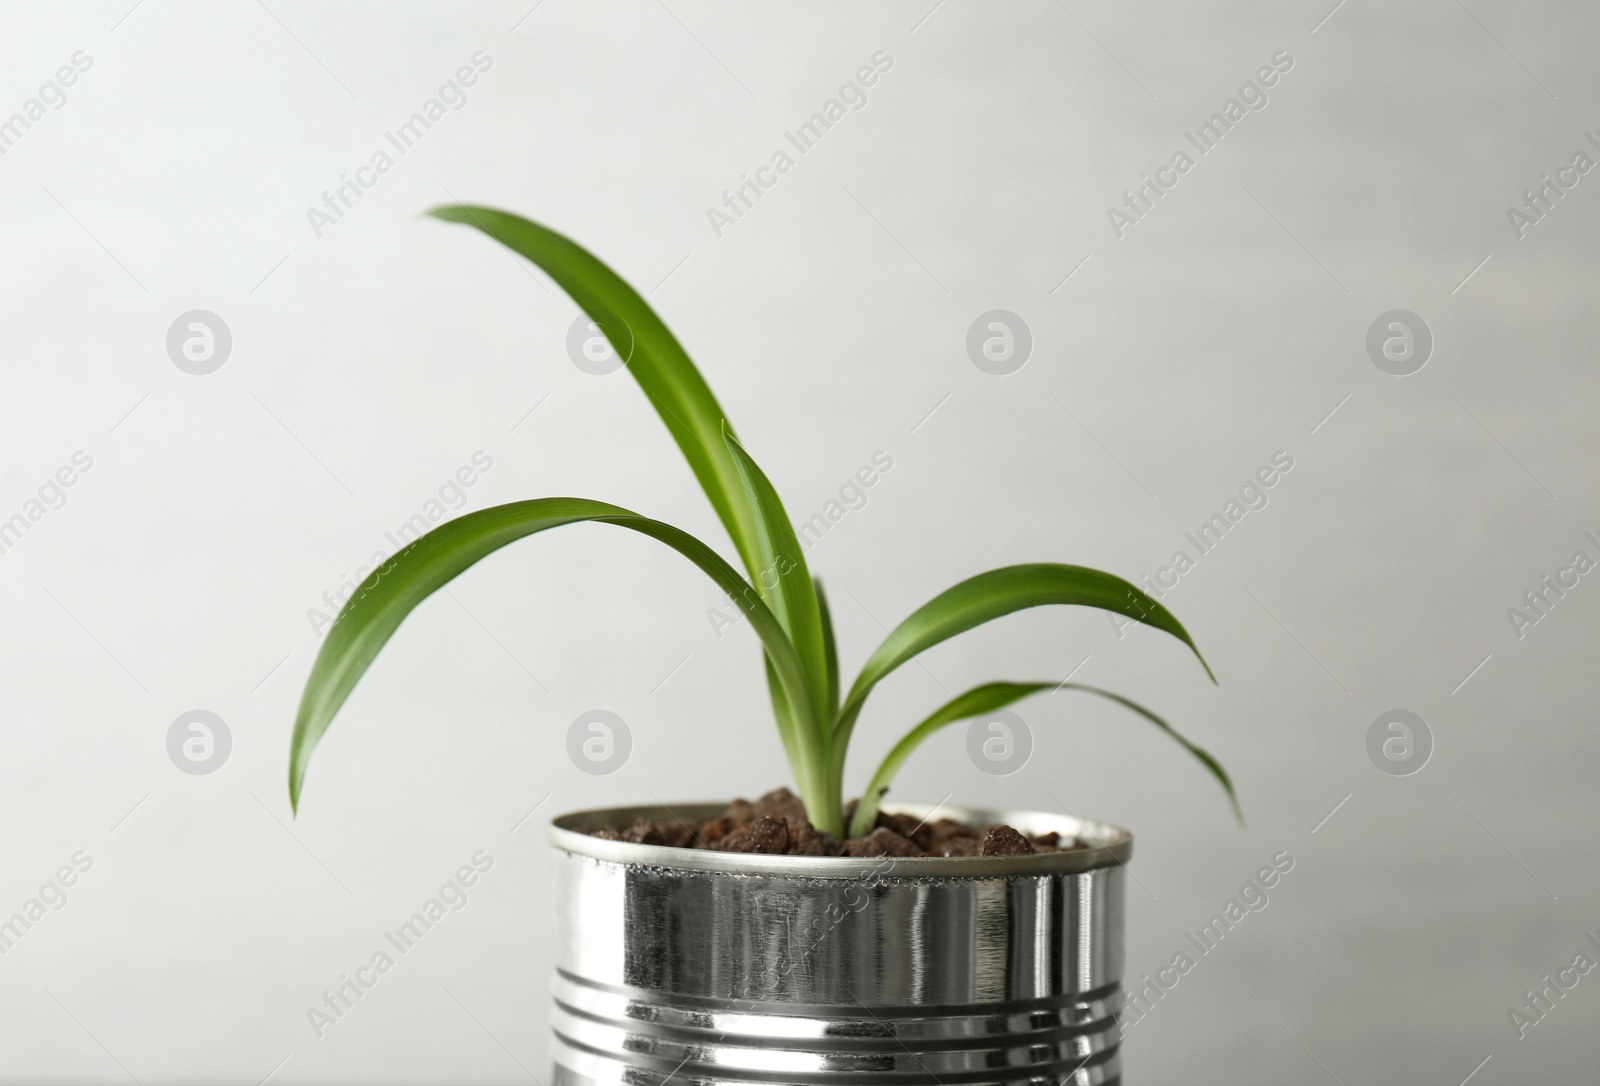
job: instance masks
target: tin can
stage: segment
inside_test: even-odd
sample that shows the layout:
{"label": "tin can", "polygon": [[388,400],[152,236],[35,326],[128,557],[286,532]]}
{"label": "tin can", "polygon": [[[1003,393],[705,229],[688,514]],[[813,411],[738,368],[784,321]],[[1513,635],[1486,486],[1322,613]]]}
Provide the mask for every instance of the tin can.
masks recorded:
{"label": "tin can", "polygon": [[[872,858],[740,854],[644,845],[589,837],[587,827],[629,825],[637,818],[693,822],[721,813],[721,803],[583,811],[555,819],[557,918],[553,1017],[555,1082],[572,1085],[736,1083],[1099,1086],[1120,1082],[1125,865],[1131,857],[1132,835],[1120,827],[1048,813],[939,807],[936,814],[976,825],[1006,823],[1029,835],[1055,831],[1088,847],[1025,856]],[[924,819],[935,814],[929,806],[890,803],[884,809]]]}

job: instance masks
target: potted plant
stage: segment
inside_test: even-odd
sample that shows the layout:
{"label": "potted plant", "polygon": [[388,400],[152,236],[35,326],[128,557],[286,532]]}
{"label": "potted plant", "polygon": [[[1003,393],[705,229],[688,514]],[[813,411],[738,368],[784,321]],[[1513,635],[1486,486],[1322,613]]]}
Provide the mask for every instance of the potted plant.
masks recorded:
{"label": "potted plant", "polygon": [[891,631],[847,689],[841,683],[828,608],[774,487],[737,438],[702,376],[657,314],[617,274],[572,240],[524,218],[484,207],[448,206],[431,212],[439,219],[476,227],[548,272],[603,331],[666,425],[728,531],[748,579],[706,544],[670,524],[598,500],[558,497],[515,502],[461,516],[416,539],[366,578],[330,627],[303,691],[290,748],[289,793],[296,811],[311,753],[376,655],[418,603],[492,551],[547,529],[591,520],[654,537],[689,559],[738,605],[762,644],[774,715],[799,795],[779,789],[759,801],[583,811],[554,819],[558,882],[555,1056],[557,1082],[1046,1082],[1103,1083],[1119,1080],[1124,869],[1133,839],[1125,829],[1054,814],[881,803],[894,775],[925,738],[951,723],[987,714],[1044,689],[1072,689],[1115,700],[1170,735],[1215,775],[1238,811],[1229,777],[1218,763],[1152,712],[1114,693],[1071,682],[991,682],[967,690],[933,712],[890,749],[853,807],[844,802],[846,751],[866,700],[879,682],[918,653],[983,623],[1034,605],[1074,604],[1112,611],[1181,639],[1211,675],[1187,631],[1162,605],[1124,579],[1085,567],[1045,563],[1010,566],[978,574],[939,594]]}

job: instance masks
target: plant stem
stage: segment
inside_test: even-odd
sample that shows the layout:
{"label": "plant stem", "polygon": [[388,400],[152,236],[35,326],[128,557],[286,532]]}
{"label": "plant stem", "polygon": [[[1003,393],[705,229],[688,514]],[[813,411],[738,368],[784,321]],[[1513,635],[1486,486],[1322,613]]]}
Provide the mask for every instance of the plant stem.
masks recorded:
{"label": "plant stem", "polygon": [[845,838],[845,827],[843,817],[842,804],[837,791],[824,787],[817,790],[813,795],[802,797],[805,801],[808,816],[817,829],[841,840]]}
{"label": "plant stem", "polygon": [[815,733],[801,736],[800,743],[803,752],[800,763],[794,766],[798,785],[807,815],[815,828],[842,840],[845,834],[841,789],[833,771],[833,759],[825,741]]}

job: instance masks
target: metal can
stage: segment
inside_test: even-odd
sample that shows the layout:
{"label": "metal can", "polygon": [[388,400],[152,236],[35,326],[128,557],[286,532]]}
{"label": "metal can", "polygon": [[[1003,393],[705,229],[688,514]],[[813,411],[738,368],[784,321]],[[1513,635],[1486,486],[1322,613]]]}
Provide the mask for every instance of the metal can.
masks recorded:
{"label": "metal can", "polygon": [[[585,828],[631,824],[636,818],[693,822],[721,813],[722,804],[589,810],[554,819],[558,938],[553,1014],[555,1081],[562,1084],[873,1083],[1098,1086],[1120,1082],[1125,865],[1131,856],[1132,835],[1120,827],[1047,813],[938,807],[936,813],[974,825],[1005,823],[1031,835],[1054,831],[1086,847],[1033,855],[981,857],[820,857],[745,854],[633,844],[588,836]],[[934,807],[890,803],[884,809],[926,819]]]}

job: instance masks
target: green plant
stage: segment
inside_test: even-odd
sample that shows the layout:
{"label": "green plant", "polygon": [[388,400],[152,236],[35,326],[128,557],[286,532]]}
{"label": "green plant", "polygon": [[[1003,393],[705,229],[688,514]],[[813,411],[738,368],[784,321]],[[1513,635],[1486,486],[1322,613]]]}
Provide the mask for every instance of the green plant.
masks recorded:
{"label": "green plant", "polygon": [[[441,525],[389,559],[354,591],[327,634],[303,691],[292,739],[289,778],[290,803],[297,809],[309,756],[354,686],[402,621],[420,602],[484,556],[520,538],[561,525],[589,521],[618,525],[658,539],[698,565],[743,611],[764,647],[766,673],[778,730],[808,814],[818,829],[843,837],[843,778],[847,748],[867,697],[880,681],[919,653],[964,631],[1021,609],[1048,604],[1086,605],[1117,613],[1175,636],[1191,649],[1210,677],[1211,672],[1186,630],[1164,607],[1127,581],[1094,569],[1058,564],[1017,565],[981,573],[943,592],[904,620],[871,655],[848,691],[842,691],[827,599],[807,568],[795,531],[773,486],[734,435],[708,385],[667,327],[640,296],[597,258],[564,236],[518,216],[482,207],[448,206],[430,212],[439,219],[474,226],[539,266],[571,296],[608,338],[665,423],[733,540],[749,581],[707,545],[670,525],[603,502],[574,498],[533,498],[471,513]],[[1232,783],[1214,758],[1179,735],[1161,718],[1120,696],[1082,683],[996,683],[983,684],[956,697],[909,732],[885,757],[856,809],[848,834],[855,836],[872,828],[881,794],[914,747],[940,727],[1003,707],[1040,690],[1068,688],[1109,698],[1137,712],[1179,742],[1218,778],[1238,814]]]}

